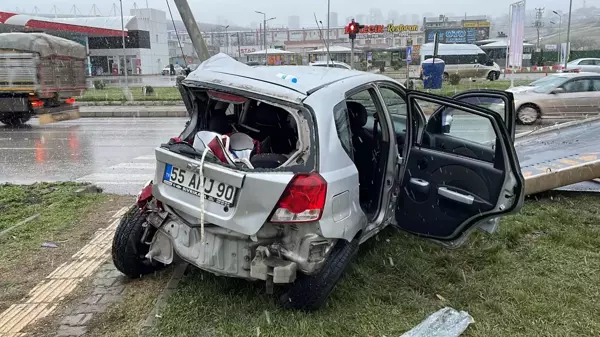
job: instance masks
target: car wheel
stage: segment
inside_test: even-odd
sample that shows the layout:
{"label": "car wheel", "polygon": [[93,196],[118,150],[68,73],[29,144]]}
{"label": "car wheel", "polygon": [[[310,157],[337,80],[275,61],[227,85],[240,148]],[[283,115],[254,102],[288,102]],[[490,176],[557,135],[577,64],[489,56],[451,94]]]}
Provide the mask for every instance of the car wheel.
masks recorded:
{"label": "car wheel", "polygon": [[117,228],[113,239],[112,248],[112,257],[115,267],[122,273],[131,278],[138,278],[142,276],[153,272],[161,268],[160,264],[150,260],[145,257],[149,250],[149,245],[142,242],[142,237],[146,228],[142,225],[146,222],[146,217],[143,211],[137,205],[133,205],[122,218]]}
{"label": "car wheel", "polygon": [[499,77],[499,73],[498,73],[494,71],[490,71],[492,72],[488,73],[488,77],[487,75],[488,80],[493,81],[498,79]]}
{"label": "car wheel", "polygon": [[540,111],[538,107],[535,106],[530,104],[527,104],[520,107],[517,112],[517,121],[522,124],[525,125],[530,125],[536,122],[540,115]]}
{"label": "car wheel", "polygon": [[24,116],[26,117],[13,117],[1,119],[0,118],[0,122],[8,126],[14,127],[18,127],[23,125],[32,117],[28,116]]}
{"label": "car wheel", "polygon": [[445,72],[443,74],[443,81],[448,81],[449,79],[449,74]]}
{"label": "car wheel", "polygon": [[321,308],[330,294],[357,253],[359,244],[357,238],[350,242],[343,240],[338,240],[326,261],[320,271],[312,275],[302,275],[292,284],[290,289],[280,297],[280,302],[281,306],[287,309],[314,311]]}

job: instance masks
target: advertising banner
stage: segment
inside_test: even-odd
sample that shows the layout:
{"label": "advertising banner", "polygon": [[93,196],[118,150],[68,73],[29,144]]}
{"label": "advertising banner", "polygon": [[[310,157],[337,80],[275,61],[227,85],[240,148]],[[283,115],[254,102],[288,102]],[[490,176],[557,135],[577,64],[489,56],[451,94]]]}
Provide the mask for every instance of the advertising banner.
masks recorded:
{"label": "advertising banner", "polygon": [[434,29],[428,29],[425,31],[426,43],[430,43],[434,42],[436,32],[440,33],[439,36],[439,43],[456,44],[471,44],[476,41],[489,39],[489,35],[490,27],[481,27],[477,28],[473,27],[468,27],[466,28],[456,28]]}
{"label": "advertising banner", "polygon": [[509,67],[521,67],[523,58],[523,42],[524,38],[525,16],[525,2],[523,1],[511,5],[511,12],[510,22],[511,22],[509,38]]}

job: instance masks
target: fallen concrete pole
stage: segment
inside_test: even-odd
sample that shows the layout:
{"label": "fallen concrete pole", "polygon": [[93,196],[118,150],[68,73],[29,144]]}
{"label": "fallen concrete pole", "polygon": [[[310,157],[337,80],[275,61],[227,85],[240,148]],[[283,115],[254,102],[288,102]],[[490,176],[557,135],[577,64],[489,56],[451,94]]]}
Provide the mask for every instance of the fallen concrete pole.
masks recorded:
{"label": "fallen concrete pole", "polygon": [[533,175],[525,176],[525,194],[529,195],[546,191],[561,187],[566,186],[585,181],[592,180],[600,177],[600,159],[555,170],[549,167],[547,172]]}
{"label": "fallen concrete pole", "polygon": [[588,119],[570,122],[539,129],[532,132],[518,135],[515,144],[521,163],[522,172],[525,179],[525,193],[528,195],[563,187],[586,181],[592,181],[600,177],[600,140],[598,136],[600,129],[600,116]]}

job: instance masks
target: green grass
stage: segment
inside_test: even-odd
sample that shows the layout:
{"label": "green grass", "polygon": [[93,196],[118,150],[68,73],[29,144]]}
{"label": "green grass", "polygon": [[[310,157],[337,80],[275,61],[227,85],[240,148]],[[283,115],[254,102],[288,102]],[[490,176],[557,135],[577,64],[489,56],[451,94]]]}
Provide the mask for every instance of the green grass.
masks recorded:
{"label": "green grass", "polygon": [[0,231],[8,228],[35,214],[41,214],[38,218],[0,237],[0,261],[11,261],[23,251],[33,247],[38,247],[44,241],[50,241],[53,235],[69,225],[75,220],[86,214],[81,212],[94,203],[103,200],[107,196],[100,194],[88,194],[76,195],[75,191],[83,185],[74,183],[41,183],[30,185],[14,185],[6,184],[0,185]]}
{"label": "green grass", "polygon": [[[129,87],[134,101],[177,101],[182,99],[180,93],[176,87],[154,87],[154,94],[145,97],[142,92],[142,87]],[[78,101],[128,101],[122,88],[116,87],[107,87],[101,90],[95,89],[87,89],[83,96],[77,98]]]}
{"label": "green grass", "polygon": [[[431,90],[432,93],[448,96],[451,96],[462,91],[473,89],[497,89],[502,90],[507,89],[510,85],[510,81],[503,80],[497,81],[484,81],[468,82],[464,81],[458,85],[450,85],[445,83],[442,89],[438,90]],[[142,95],[142,87],[130,87],[134,101],[178,101],[182,99],[177,87],[154,87],[155,93],[149,96]],[[77,98],[78,101],[86,102],[103,101],[128,101],[122,88],[114,87],[108,87],[102,90],[94,89],[87,89],[83,96]],[[531,82],[529,81],[515,81],[514,85],[519,85]],[[422,85],[418,85],[416,90],[424,90]]]}
{"label": "green grass", "polygon": [[570,196],[554,194],[545,199],[528,201],[521,213],[502,220],[500,232],[492,236],[476,232],[466,247],[455,250],[447,250],[426,241],[389,229],[361,247],[358,259],[335,290],[325,308],[315,314],[280,310],[273,296],[265,295],[263,284],[219,277],[193,269],[172,296],[153,331],[152,336],[258,336],[285,336],[398,336],[413,327],[430,314],[445,306],[468,311],[475,319],[465,336],[596,336],[600,334],[600,198],[596,196]]}

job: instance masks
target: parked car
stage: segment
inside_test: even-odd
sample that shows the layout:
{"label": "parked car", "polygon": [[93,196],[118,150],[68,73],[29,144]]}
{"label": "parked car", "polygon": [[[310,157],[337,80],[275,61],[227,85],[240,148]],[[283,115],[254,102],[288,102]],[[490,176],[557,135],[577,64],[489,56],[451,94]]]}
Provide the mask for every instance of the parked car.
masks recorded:
{"label": "parked car", "polygon": [[548,76],[548,80],[540,84],[529,91],[514,93],[515,105],[517,112],[517,121],[522,124],[529,125],[534,123],[539,119],[543,117],[554,118],[563,118],[576,115],[597,114],[600,112],[600,74],[585,72],[580,73],[563,73],[552,76]]}
{"label": "parked car", "polygon": [[[129,277],[136,278],[181,259],[197,267],[218,275],[266,282],[268,294],[276,284],[289,286],[279,301],[284,308],[315,310],[321,307],[363,243],[390,225],[449,247],[461,246],[475,229],[494,232],[500,218],[522,208],[524,180],[513,144],[515,124],[512,93],[496,90],[469,91],[450,98],[405,89],[400,83],[386,76],[364,72],[301,66],[249,67],[221,53],[204,62],[182,82],[180,87],[190,117],[181,133],[156,149],[156,175],[141,191],[134,206],[124,215],[115,233],[112,254],[115,266]],[[419,103],[439,104],[439,108],[427,119]],[[505,109],[498,113],[480,106],[503,101]],[[292,82],[281,79],[280,73],[293,75],[298,81]]]}
{"label": "parked car", "polygon": [[536,87],[548,81],[552,81],[557,77],[563,76],[563,73],[557,73],[553,74],[550,74],[546,76],[540,78],[526,85],[512,87],[505,90],[514,94],[517,93],[521,93],[534,90]]}
{"label": "parked car", "polygon": [[[184,69],[180,66],[177,63],[174,67],[175,75],[183,75],[184,73]],[[161,73],[166,76],[171,74],[171,68],[169,64],[162,69]]]}
{"label": "parked car", "polygon": [[325,67],[339,68],[341,69],[352,70],[351,66],[343,62],[333,61],[329,61],[329,66],[327,62],[328,61],[317,61],[309,64],[310,66]]}
{"label": "parked car", "polygon": [[574,72],[572,71],[581,72],[591,72],[600,73],[600,58],[581,58],[568,62],[566,69],[562,72]]}

